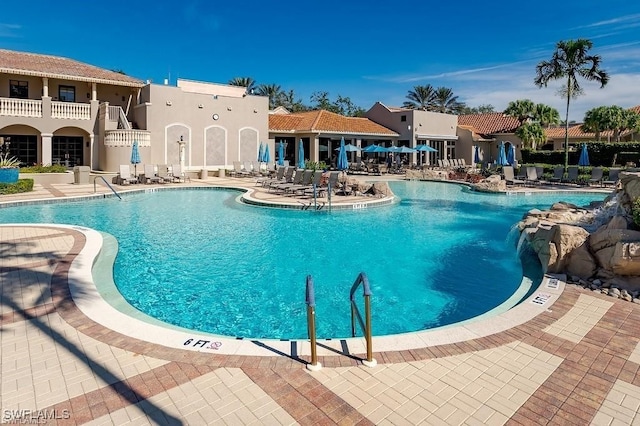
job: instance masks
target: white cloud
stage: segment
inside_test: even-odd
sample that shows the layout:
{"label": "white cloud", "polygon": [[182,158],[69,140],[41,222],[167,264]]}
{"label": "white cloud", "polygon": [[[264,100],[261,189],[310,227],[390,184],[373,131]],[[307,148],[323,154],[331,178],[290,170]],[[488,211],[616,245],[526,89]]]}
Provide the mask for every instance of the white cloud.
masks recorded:
{"label": "white cloud", "polygon": [[16,38],[21,36],[20,33],[21,27],[22,29],[21,25],[15,24],[0,23],[0,38]]}
{"label": "white cloud", "polygon": [[601,21],[586,25],[582,26],[576,27],[576,29],[598,27],[612,25],[620,26],[619,24],[630,21],[640,21],[640,14],[633,14],[606,20]]}

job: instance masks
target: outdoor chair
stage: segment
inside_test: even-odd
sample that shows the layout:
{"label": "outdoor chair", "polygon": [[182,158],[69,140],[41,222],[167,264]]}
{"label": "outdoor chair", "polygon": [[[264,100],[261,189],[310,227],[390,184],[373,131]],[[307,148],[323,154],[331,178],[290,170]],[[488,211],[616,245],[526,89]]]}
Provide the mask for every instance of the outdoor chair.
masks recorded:
{"label": "outdoor chair", "polygon": [[603,175],[603,171],[602,167],[594,167],[592,170],[590,179],[588,181],[588,185],[595,184],[602,185]]}
{"label": "outdoor chair", "polygon": [[528,166],[526,170],[527,170],[527,174],[526,183],[531,184],[539,184],[540,182],[538,178],[537,173],[536,167],[532,166]]}
{"label": "outdoor chair", "polygon": [[562,166],[558,166],[554,167],[554,173],[552,177],[550,178],[550,182],[554,183],[558,183],[562,182],[564,175],[564,167]]}
{"label": "outdoor chair", "polygon": [[283,167],[278,167],[275,177],[271,178],[267,176],[263,176],[256,179],[256,185],[260,185],[264,187],[266,187],[273,182],[275,182],[282,181],[284,178],[284,174],[287,168]]}
{"label": "outdoor chair", "polygon": [[525,184],[525,180],[521,180],[514,177],[514,170],[512,166],[504,166],[503,169],[504,178],[506,182],[507,185],[523,185]]}
{"label": "outdoor chair", "polygon": [[261,172],[262,167],[262,163],[257,161],[252,161],[251,164],[251,172],[252,176],[261,176],[262,174],[262,170]]}
{"label": "outdoor chair", "polygon": [[278,185],[291,183],[293,181],[295,169],[294,167],[281,167],[282,170],[284,170],[284,178],[272,180],[263,185],[264,186],[268,187],[269,191],[276,188],[273,188]]}
{"label": "outdoor chair", "polygon": [[295,191],[296,194],[305,195],[313,195],[314,191],[318,191],[317,190],[320,184],[322,178],[323,172],[322,170],[316,170],[313,174],[312,179],[310,184],[305,187],[296,188]]}
{"label": "outdoor chair", "polygon": [[299,183],[295,183],[288,185],[282,189],[286,195],[290,193],[294,194],[300,189],[304,188],[308,188],[311,184],[314,174],[314,170],[301,170],[295,174],[297,175],[301,173],[302,177]]}
{"label": "outdoor chair", "polygon": [[602,181],[603,186],[604,185],[612,185],[612,186],[617,184],[619,177],[620,168],[610,168],[609,170],[609,174],[607,179]]}
{"label": "outdoor chair", "polygon": [[[302,183],[304,176],[304,170],[296,170],[293,176],[292,180],[284,183],[280,183],[269,186],[269,192],[272,189],[276,191],[281,191],[285,192],[289,188],[295,185],[299,185]],[[292,169],[294,168],[289,168]]]}
{"label": "outdoor chair", "polygon": [[162,178],[156,175],[155,170],[155,166],[151,164],[145,164],[144,167],[144,176],[143,174],[144,179],[143,182],[148,184],[151,183],[160,183],[162,182]]}
{"label": "outdoor chair", "polygon": [[239,161],[233,161],[233,165],[234,167],[232,171],[231,170],[231,175],[237,177],[246,177],[251,176],[251,173],[244,170],[241,162]]}
{"label": "outdoor chair", "polygon": [[173,181],[176,182],[186,182],[186,180],[190,180],[190,179],[182,170],[182,166],[179,164],[173,164],[172,167],[172,171]]}
{"label": "outdoor chair", "polygon": [[563,181],[567,182],[572,183],[578,183],[578,177],[579,171],[578,166],[569,166],[567,172],[567,178]]}
{"label": "outdoor chair", "polygon": [[168,165],[164,164],[156,166],[158,170],[157,172],[157,176],[161,178],[161,182],[165,183],[169,183],[174,181],[174,176],[170,173]]}
{"label": "outdoor chair", "polygon": [[119,165],[119,174],[117,177],[117,185],[126,185],[139,182],[137,178],[131,174],[130,165]]}
{"label": "outdoor chair", "polygon": [[543,178],[544,172],[544,168],[541,166],[535,166],[536,170],[536,173],[539,183],[547,183]]}

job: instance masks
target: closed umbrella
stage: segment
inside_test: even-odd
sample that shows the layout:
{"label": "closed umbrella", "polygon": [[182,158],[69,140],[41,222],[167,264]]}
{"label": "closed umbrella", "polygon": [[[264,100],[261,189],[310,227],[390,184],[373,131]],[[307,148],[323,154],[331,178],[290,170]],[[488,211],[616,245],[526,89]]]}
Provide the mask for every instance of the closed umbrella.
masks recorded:
{"label": "closed umbrella", "polygon": [[278,151],[278,165],[283,166],[284,166],[284,146],[282,141],[279,142]]}
{"label": "closed umbrella", "polygon": [[344,138],[342,138],[340,144],[337,162],[337,169],[341,171],[348,169],[348,163],[346,151],[345,149]]}
{"label": "closed umbrella", "polygon": [[298,168],[303,169],[305,168],[304,153],[304,148],[303,141],[301,140],[299,141],[298,158]]}
{"label": "closed umbrella", "polygon": [[580,166],[588,166],[590,162],[589,163],[589,158],[586,144],[582,144],[582,148],[578,164]]}
{"label": "closed umbrella", "polygon": [[510,147],[507,154],[507,163],[510,165],[514,166],[515,164],[515,146],[512,144],[510,144]]}
{"label": "closed umbrella", "polygon": [[475,146],[474,163],[480,163],[481,160],[480,159],[479,146],[477,145]]}
{"label": "closed umbrella", "polygon": [[137,176],[137,164],[141,164],[141,159],[139,150],[139,146],[138,141],[134,141],[132,147],[131,155],[131,159],[130,160],[133,165],[134,163],[134,176]]}
{"label": "closed umbrella", "polygon": [[499,148],[498,157],[496,163],[503,166],[508,164],[505,152],[504,141],[501,141]]}
{"label": "closed umbrella", "polygon": [[263,154],[263,160],[265,163],[269,163],[271,161],[270,156],[269,144],[265,144],[265,148]]}
{"label": "closed umbrella", "polygon": [[259,162],[263,162],[264,160],[264,146],[263,142],[260,142],[257,161]]}

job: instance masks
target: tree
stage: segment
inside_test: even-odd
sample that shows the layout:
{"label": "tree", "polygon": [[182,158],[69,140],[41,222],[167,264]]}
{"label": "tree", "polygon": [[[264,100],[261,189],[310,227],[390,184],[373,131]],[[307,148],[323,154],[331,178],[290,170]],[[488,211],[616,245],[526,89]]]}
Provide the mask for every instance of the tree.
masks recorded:
{"label": "tree", "polygon": [[533,117],[533,120],[539,122],[541,126],[548,128],[552,125],[557,125],[560,121],[560,116],[558,111],[554,108],[544,104],[540,103],[535,105]]}
{"label": "tree", "polygon": [[310,98],[312,105],[313,109],[322,109],[338,113],[337,109],[330,101],[328,92],[313,92]]}
{"label": "tree", "polygon": [[459,113],[462,115],[478,114],[493,113],[495,112],[495,108],[493,105],[489,104],[483,104],[477,107],[469,107],[465,105],[461,108]]}
{"label": "tree", "polygon": [[566,99],[565,139],[564,143],[565,157],[565,170],[568,170],[568,150],[569,146],[568,139],[570,99],[581,95],[582,89],[577,78],[580,77],[588,81],[596,81],[603,87],[609,82],[609,74],[600,68],[601,56],[588,54],[594,45],[590,40],[584,39],[576,40],[560,41],[556,44],[556,49],[550,60],[540,62],[536,67],[536,77],[533,82],[539,87],[546,87],[551,80],[564,80],[565,84],[560,92]]}
{"label": "tree", "polygon": [[510,101],[507,107],[503,113],[508,116],[516,118],[519,122],[520,126],[532,119],[533,119],[535,112],[535,105],[532,101],[528,99],[522,100]]}
{"label": "tree", "polygon": [[281,96],[283,92],[280,86],[275,84],[261,84],[256,89],[255,93],[262,96],[269,96],[269,108],[274,109],[277,105],[278,100]]}
{"label": "tree", "polygon": [[417,109],[425,111],[432,107],[435,97],[435,91],[431,85],[427,84],[426,86],[415,86],[413,90],[408,91],[406,98],[410,100],[403,103],[403,108]]}
{"label": "tree", "polygon": [[253,94],[256,88],[256,83],[254,79],[250,77],[235,77],[228,82],[228,85],[245,87],[248,94]]}
{"label": "tree", "polygon": [[281,106],[285,107],[288,111],[293,112],[307,111],[308,107],[303,104],[301,99],[296,97],[294,90],[290,90],[287,92],[282,91],[276,101],[276,107]]}
{"label": "tree", "polygon": [[451,114],[458,114],[463,108],[464,104],[458,101],[458,96],[454,96],[452,89],[444,87],[439,87],[435,90],[432,102],[432,106],[430,110],[437,112]]}
{"label": "tree", "polygon": [[610,128],[611,126],[608,107],[604,106],[600,106],[586,111],[583,124],[581,126],[581,130],[586,133],[594,132],[597,141],[600,141],[601,137],[601,132]]}
{"label": "tree", "polygon": [[527,122],[518,127],[515,132],[515,135],[519,137],[523,142],[525,146],[534,150],[537,148],[538,143],[544,143],[546,140],[546,135],[542,126],[538,123],[533,123]]}

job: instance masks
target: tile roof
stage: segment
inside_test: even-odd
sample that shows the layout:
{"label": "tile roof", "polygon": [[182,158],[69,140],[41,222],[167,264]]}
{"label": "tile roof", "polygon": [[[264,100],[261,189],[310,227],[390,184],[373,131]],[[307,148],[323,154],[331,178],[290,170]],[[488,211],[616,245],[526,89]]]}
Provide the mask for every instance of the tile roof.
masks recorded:
{"label": "tile roof", "polygon": [[63,79],[135,87],[141,87],[145,84],[140,80],[112,71],[62,57],[0,49],[0,73],[4,73]]}
{"label": "tile roof", "polygon": [[[582,123],[575,124],[569,124],[568,134],[570,138],[584,138],[588,139],[595,140],[595,133],[591,132],[583,132],[581,128]],[[554,127],[544,129],[546,134],[547,138],[564,138],[565,134],[565,126],[556,126]],[[600,134],[602,138],[609,136],[613,136],[613,131],[604,131]]]}
{"label": "tile roof", "polygon": [[628,108],[632,111],[636,113],[640,114],[640,105],[637,105],[639,106],[635,106],[630,108]]}
{"label": "tile roof", "polygon": [[366,118],[356,117],[347,117],[331,112],[324,110],[311,111],[288,114],[269,114],[269,130],[276,132],[287,132],[291,133],[302,132],[317,132],[392,136],[399,136],[397,133]]}
{"label": "tile roof", "polygon": [[500,112],[495,113],[474,114],[464,115],[460,115],[458,118],[458,125],[468,126],[473,128],[475,132],[483,135],[487,135],[499,133],[513,133],[519,125],[519,121],[513,117],[507,116]]}

